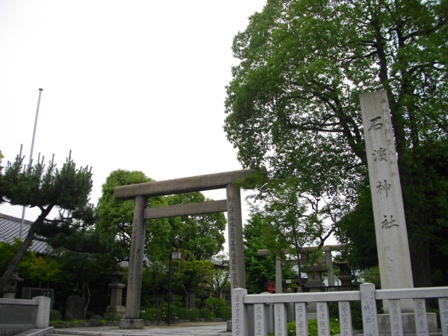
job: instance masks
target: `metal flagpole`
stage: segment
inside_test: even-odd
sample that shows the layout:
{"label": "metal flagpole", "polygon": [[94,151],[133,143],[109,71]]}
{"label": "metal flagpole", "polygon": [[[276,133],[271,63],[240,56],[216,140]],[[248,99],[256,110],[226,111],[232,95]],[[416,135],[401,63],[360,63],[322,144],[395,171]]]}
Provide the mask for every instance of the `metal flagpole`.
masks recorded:
{"label": "metal flagpole", "polygon": [[[41,96],[43,89],[39,87],[39,93],[35,118],[35,121],[34,126],[32,139],[31,146],[29,161],[29,167],[31,167],[33,155],[35,137],[36,133],[37,124],[39,111]],[[26,208],[27,207],[23,206],[22,213],[22,217],[19,234],[19,239],[22,239],[22,229],[24,224],[25,218],[25,212]]]}

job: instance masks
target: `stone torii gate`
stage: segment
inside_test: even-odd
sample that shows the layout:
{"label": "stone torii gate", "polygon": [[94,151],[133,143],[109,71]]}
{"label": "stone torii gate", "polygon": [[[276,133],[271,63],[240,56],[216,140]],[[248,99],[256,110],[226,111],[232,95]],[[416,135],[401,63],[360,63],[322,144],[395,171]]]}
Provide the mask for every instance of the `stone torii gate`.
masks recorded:
{"label": "stone torii gate", "polygon": [[[249,169],[169,180],[136,184],[116,187],[114,191],[114,198],[121,200],[135,199],[132,227],[128,281],[127,286],[126,307],[125,318],[120,321],[119,327],[123,329],[143,329],[144,322],[139,316],[145,235],[145,221],[149,219],[213,213],[227,211],[228,227],[228,237],[230,257],[230,268],[231,288],[246,288],[243,239],[242,232],[242,219],[240,190],[234,183],[257,171]],[[147,208],[147,199],[152,197],[191,192],[219,189],[226,188],[227,200],[212,201],[200,203],[175,205],[156,208]]]}

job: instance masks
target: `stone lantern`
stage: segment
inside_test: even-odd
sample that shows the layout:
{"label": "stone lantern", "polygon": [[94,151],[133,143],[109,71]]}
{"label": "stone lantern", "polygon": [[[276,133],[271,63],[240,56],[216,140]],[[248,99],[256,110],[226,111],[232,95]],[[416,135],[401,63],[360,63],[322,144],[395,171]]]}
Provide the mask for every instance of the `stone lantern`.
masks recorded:
{"label": "stone lantern", "polygon": [[3,294],[3,298],[9,298],[14,299],[18,290],[18,282],[20,282],[24,280],[20,277],[19,277],[17,273],[14,273],[10,278],[3,290],[2,289]]}
{"label": "stone lantern", "polygon": [[353,276],[346,260],[335,260],[334,259],[333,264],[339,268],[340,272],[341,273],[337,276],[341,283],[341,287],[350,287],[352,284]]}
{"label": "stone lantern", "polygon": [[[307,273],[307,279],[305,287],[309,292],[319,292],[324,291],[323,275],[327,270],[326,262],[325,258],[319,258],[313,262],[310,259],[308,254],[304,253],[302,257],[302,261],[304,265],[302,267],[302,271]],[[317,319],[317,306],[315,302],[313,302],[308,304],[308,316],[307,314],[309,320],[313,319]]]}
{"label": "stone lantern", "polygon": [[123,277],[125,273],[121,271],[121,266],[118,264],[116,264],[114,271],[110,273],[111,277],[111,282],[108,286],[111,288],[111,302],[110,306],[106,307],[106,316],[113,318],[117,317],[120,318],[124,318],[125,314],[125,308],[122,304],[122,291],[126,284],[121,283]]}

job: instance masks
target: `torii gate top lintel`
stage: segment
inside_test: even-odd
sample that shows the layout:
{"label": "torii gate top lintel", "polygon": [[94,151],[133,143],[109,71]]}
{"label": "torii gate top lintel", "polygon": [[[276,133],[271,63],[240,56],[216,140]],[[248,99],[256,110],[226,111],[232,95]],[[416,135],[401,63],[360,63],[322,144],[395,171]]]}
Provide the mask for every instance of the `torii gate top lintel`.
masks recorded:
{"label": "torii gate top lintel", "polygon": [[160,181],[141,183],[116,187],[114,190],[114,196],[116,199],[125,200],[132,199],[138,196],[142,196],[151,197],[182,193],[219,189],[226,188],[228,184],[234,183],[257,171],[253,169],[243,169],[234,171],[196,176]]}

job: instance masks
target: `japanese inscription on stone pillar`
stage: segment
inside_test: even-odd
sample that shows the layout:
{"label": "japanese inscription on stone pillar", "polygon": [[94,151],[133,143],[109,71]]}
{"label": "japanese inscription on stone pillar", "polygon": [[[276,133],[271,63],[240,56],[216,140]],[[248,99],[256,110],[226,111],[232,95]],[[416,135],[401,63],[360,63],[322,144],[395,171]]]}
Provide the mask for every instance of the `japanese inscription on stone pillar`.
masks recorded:
{"label": "japanese inscription on stone pillar", "polygon": [[230,264],[230,273],[232,288],[237,288],[241,286],[238,281],[237,266],[237,257],[238,259],[236,240],[237,236],[236,231],[236,227],[234,213],[234,200],[232,197],[228,197],[228,202],[229,206],[228,211],[228,230],[229,242]]}
{"label": "japanese inscription on stone pillar", "polygon": [[447,335],[448,333],[448,298],[444,297],[446,298],[440,298],[438,299],[439,305],[440,314],[441,326],[442,333],[443,335]]}
{"label": "japanese inscription on stone pillar", "polygon": [[307,315],[307,308],[305,303],[295,303],[296,328],[296,335],[299,336],[308,336],[308,325],[307,320],[308,322]]}
{"label": "japanese inscription on stone pillar", "polygon": [[365,139],[371,193],[372,198],[381,282],[382,289],[403,288],[413,287],[407,232],[397,160],[399,159],[395,149],[395,141],[386,91],[379,91],[360,95],[361,107]]}

